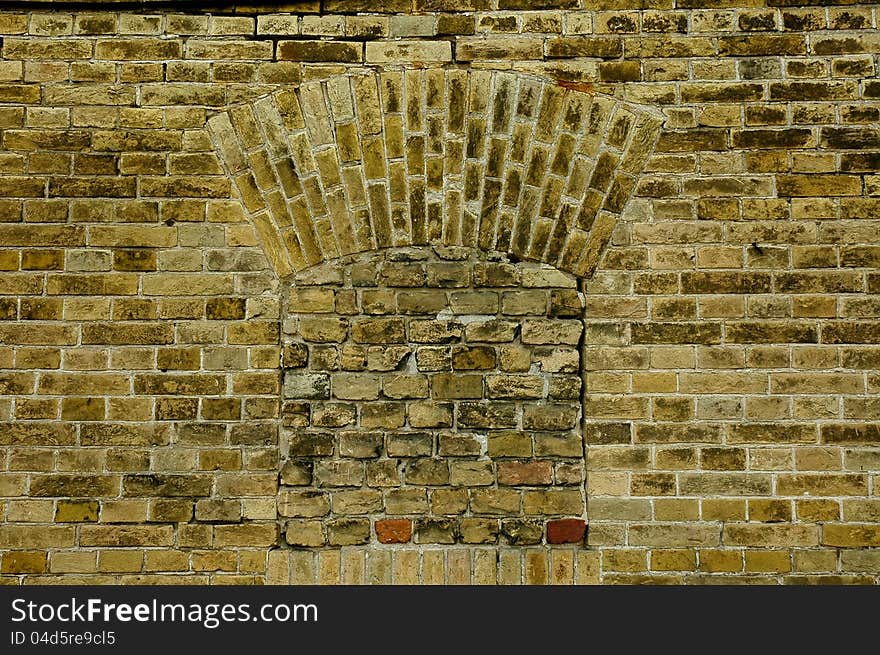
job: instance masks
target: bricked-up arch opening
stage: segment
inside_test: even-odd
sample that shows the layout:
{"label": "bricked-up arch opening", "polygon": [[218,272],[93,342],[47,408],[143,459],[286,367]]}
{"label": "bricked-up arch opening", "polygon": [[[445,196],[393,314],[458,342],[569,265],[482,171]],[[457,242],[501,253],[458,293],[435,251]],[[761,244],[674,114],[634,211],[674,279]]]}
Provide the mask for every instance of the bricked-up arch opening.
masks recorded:
{"label": "bricked-up arch opening", "polygon": [[279,521],[288,543],[296,547],[339,547],[373,543],[527,544],[583,542],[586,512],[581,389],[583,306],[576,279],[590,278],[655,144],[663,118],[651,109],[517,72],[444,68],[351,68],[323,79],[314,79],[210,116],[210,136],[275,273],[284,280],[286,310]]}
{"label": "bricked-up arch opening", "polygon": [[281,277],[342,256],[384,248],[427,244],[456,245],[506,253],[520,260],[542,262],[582,277],[591,275],[655,143],[663,118],[649,109],[516,72],[444,68],[379,70],[354,68],[323,80],[308,81],[214,115],[207,122],[215,147],[239,194],[275,272]]}
{"label": "bricked-up arch opening", "polygon": [[531,544],[582,541],[585,526],[584,455],[581,422],[580,342],[583,331],[583,296],[577,292],[576,278],[545,265],[512,262],[460,247],[390,249],[329,263],[298,275],[286,291],[281,485],[278,501],[279,518],[287,543],[296,547],[347,546],[372,543],[465,544]]}

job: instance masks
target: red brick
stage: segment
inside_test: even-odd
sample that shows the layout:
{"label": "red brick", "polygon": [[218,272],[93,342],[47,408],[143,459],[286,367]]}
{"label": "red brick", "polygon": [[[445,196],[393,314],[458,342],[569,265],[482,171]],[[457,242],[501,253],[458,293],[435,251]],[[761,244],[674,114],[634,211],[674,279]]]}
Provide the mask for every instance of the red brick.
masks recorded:
{"label": "red brick", "polygon": [[375,527],[377,537],[380,543],[406,543],[410,541],[412,534],[412,522],[407,519],[388,519],[384,520],[376,520]]}
{"label": "red brick", "polygon": [[547,534],[547,543],[552,544],[577,543],[582,541],[586,532],[586,522],[581,519],[562,519],[548,521],[546,526]]}

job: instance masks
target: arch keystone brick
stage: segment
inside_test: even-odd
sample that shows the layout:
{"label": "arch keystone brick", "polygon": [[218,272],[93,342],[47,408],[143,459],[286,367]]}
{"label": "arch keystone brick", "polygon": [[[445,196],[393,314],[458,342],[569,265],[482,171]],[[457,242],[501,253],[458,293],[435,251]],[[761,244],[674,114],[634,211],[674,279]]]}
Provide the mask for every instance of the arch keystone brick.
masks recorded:
{"label": "arch keystone brick", "polygon": [[384,248],[417,245],[455,245],[505,253],[521,260],[541,262],[582,277],[591,275],[654,147],[663,117],[650,109],[578,88],[514,72],[444,68],[379,70],[358,68],[321,80],[309,81],[210,116],[208,126],[214,146],[235,186],[274,271],[281,277],[342,256]]}

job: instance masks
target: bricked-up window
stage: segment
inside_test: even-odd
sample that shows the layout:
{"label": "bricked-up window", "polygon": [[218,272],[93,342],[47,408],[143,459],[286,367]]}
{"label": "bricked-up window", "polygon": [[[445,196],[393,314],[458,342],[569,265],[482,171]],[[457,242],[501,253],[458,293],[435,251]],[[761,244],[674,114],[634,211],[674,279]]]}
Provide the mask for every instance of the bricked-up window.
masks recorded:
{"label": "bricked-up window", "polygon": [[[545,265],[508,262],[468,248],[398,248],[325,265],[300,275],[286,293],[281,487],[278,506],[288,544],[299,547],[340,546],[380,542],[496,544],[532,544],[549,541],[582,539],[585,514],[580,362],[583,304],[573,277]],[[559,532],[574,525],[574,537]]]}
{"label": "bricked-up window", "polygon": [[286,288],[282,458],[278,511],[288,544],[299,547],[341,546],[383,542],[505,544],[584,542],[585,499],[579,344],[584,327],[576,280],[591,277],[653,147],[663,119],[655,112],[590,90],[520,73],[451,67],[392,67],[379,69],[354,67],[325,79],[310,79],[210,116],[207,130],[270,263]]}

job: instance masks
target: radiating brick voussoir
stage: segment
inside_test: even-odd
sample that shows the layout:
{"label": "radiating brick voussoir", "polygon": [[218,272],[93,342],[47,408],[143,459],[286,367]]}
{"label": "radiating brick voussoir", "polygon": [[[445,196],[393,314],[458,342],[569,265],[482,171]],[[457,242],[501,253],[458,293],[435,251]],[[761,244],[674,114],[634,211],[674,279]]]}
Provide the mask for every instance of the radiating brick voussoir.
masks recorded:
{"label": "radiating brick voussoir", "polygon": [[237,105],[208,119],[208,131],[277,275],[282,276],[346,255],[383,248],[428,244],[468,246],[549,264],[582,277],[591,276],[652,152],[663,121],[661,115],[650,109],[518,72],[442,68],[373,70],[353,67],[348,72],[282,89],[247,104]]}

